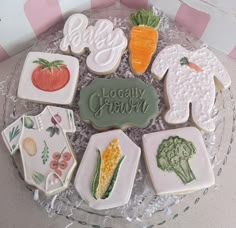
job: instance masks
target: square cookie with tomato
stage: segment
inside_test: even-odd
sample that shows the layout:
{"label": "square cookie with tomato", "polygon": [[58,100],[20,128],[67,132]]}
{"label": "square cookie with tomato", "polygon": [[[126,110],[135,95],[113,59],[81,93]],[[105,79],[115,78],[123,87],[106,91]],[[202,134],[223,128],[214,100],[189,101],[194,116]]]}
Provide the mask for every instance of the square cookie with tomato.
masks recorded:
{"label": "square cookie with tomato", "polygon": [[20,79],[18,90],[18,97],[20,98],[37,102],[48,103],[60,104],[67,105],[72,103],[74,95],[75,94],[79,77],[79,62],[77,58],[69,56],[59,54],[55,54],[39,52],[30,52],[27,56],[24,64]]}
{"label": "square cookie with tomato", "polygon": [[166,194],[184,194],[189,193],[212,186],[216,182],[207,151],[201,133],[197,128],[191,127],[185,127],[187,128],[182,128],[158,132],[147,134],[143,136],[143,145],[145,160],[148,172],[149,172],[154,189],[157,195]]}

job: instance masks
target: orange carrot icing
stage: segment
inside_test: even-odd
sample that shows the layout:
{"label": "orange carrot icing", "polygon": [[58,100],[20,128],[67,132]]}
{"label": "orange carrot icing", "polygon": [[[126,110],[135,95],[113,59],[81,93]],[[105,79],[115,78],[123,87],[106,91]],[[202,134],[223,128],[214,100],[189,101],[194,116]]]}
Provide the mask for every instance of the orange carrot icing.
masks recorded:
{"label": "orange carrot icing", "polygon": [[131,29],[130,38],[129,48],[130,52],[130,63],[134,72],[138,74],[141,74],[145,72],[150,63],[152,56],[154,53],[156,49],[158,38],[158,32],[153,28],[145,26],[135,26]]}

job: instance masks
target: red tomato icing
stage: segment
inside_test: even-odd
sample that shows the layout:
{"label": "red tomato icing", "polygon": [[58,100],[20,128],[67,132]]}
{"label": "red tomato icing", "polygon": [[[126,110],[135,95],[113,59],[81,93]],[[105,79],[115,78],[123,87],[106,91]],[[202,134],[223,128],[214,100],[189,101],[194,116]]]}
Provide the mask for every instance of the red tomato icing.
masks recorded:
{"label": "red tomato icing", "polygon": [[52,67],[51,73],[48,68],[42,69],[42,65],[40,65],[33,71],[32,76],[32,82],[34,85],[36,87],[41,90],[49,92],[51,92],[59,90],[65,87],[68,82],[69,82],[70,78],[70,73],[67,67],[65,66],[59,66],[60,70],[59,71],[56,67]]}

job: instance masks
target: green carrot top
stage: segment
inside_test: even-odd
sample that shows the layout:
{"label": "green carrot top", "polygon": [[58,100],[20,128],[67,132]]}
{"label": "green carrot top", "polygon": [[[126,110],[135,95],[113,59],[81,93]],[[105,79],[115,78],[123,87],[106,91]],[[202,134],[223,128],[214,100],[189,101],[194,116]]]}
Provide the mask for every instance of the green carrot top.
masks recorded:
{"label": "green carrot top", "polygon": [[148,26],[153,28],[157,28],[159,24],[160,20],[160,17],[154,14],[153,10],[147,10],[141,9],[136,12],[129,15],[131,16],[129,17],[133,25],[136,26],[143,25]]}
{"label": "green carrot top", "polygon": [[187,57],[182,57],[180,60],[180,64],[183,65],[189,65],[189,61]]}

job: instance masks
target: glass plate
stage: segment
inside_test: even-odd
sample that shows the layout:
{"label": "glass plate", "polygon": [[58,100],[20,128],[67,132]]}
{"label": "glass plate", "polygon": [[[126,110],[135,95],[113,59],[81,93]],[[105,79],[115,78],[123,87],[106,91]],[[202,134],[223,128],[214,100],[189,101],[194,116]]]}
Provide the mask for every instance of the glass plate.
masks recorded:
{"label": "glass plate", "polygon": [[[212,191],[217,188],[217,186],[210,189],[204,189],[189,195],[183,196],[174,195],[168,196],[157,196],[155,195],[145,168],[142,156],[135,181],[131,198],[128,204],[122,207],[100,211],[93,210],[81,199],[72,184],[67,190],[48,199],[42,194],[37,195],[37,191],[32,187],[23,182],[29,191],[32,191],[35,200],[47,211],[50,216],[57,215],[63,216],[73,222],[94,227],[113,227],[115,226],[124,227],[128,225],[129,227],[161,225],[176,218],[194,206],[208,194]],[[202,132],[215,173],[217,182],[224,166],[231,151],[231,147],[234,137],[236,115],[233,95],[230,89],[222,93],[217,91],[213,115],[216,125],[216,131],[213,133],[206,133]],[[0,117],[1,122],[6,126],[18,118],[23,114],[34,115],[42,111],[45,105],[21,100],[16,97],[20,74],[24,63],[25,55],[23,56],[14,68],[13,73],[5,76],[4,86],[0,88],[2,95],[4,90],[3,112]],[[79,99],[79,92],[81,88],[87,86],[92,80],[98,76],[88,71],[85,63],[88,51],[79,57],[80,67],[80,79],[77,92],[73,103],[71,107],[75,112],[76,131],[73,135],[69,135],[70,140],[79,161],[81,160],[89,139],[92,134],[98,132],[89,125],[84,123],[80,120],[78,107],[77,103]],[[188,49],[193,50],[206,45],[201,42],[193,38],[181,28],[177,29],[173,22],[159,11],[156,12],[162,17],[159,31],[160,37],[158,45],[158,52],[168,45],[179,43]],[[100,11],[90,11],[86,13],[90,20],[90,24],[94,24],[97,19],[103,18],[107,18],[114,22],[115,27],[119,27],[124,30],[127,37],[129,36],[130,24],[127,16],[131,13],[131,10],[123,7]],[[58,24],[40,37],[40,39],[27,51],[38,51],[54,53],[61,53],[58,47],[63,34],[62,33],[63,24]],[[155,119],[144,129],[129,128],[124,131],[137,145],[141,146],[141,138],[143,134],[173,128],[164,122],[161,115]],[[150,66],[146,73],[140,77],[145,83],[153,85],[160,97],[160,107],[161,113],[165,111],[163,92],[163,82],[155,80],[151,77]],[[116,72],[105,77],[108,78],[115,77],[130,78],[135,77],[130,70],[128,59],[128,52],[126,51],[122,58],[120,66]],[[23,172],[19,152],[12,159],[14,165],[18,171],[19,175],[23,181]],[[174,127],[192,126],[191,122]]]}

